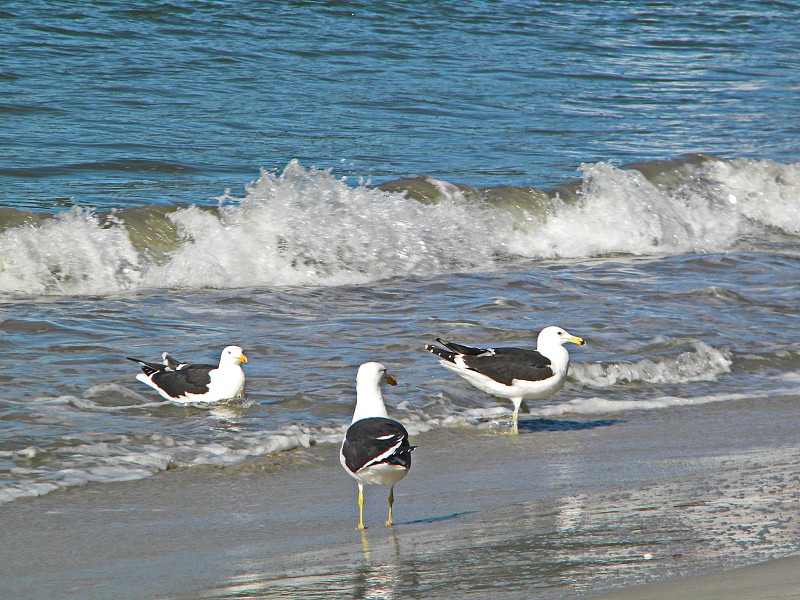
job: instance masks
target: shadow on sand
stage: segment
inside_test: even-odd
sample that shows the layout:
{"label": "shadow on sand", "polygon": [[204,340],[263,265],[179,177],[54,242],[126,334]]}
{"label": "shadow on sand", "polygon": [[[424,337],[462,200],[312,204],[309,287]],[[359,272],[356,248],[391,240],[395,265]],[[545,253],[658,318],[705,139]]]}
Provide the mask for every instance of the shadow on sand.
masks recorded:
{"label": "shadow on sand", "polygon": [[403,525],[423,523],[432,523],[456,519],[460,518],[460,517],[478,512],[478,511],[470,510],[472,511],[464,511],[450,514],[407,521],[395,523],[395,525]]}
{"label": "shadow on sand", "polygon": [[579,421],[548,419],[541,418],[537,419],[519,420],[518,425],[520,432],[525,431],[535,432],[548,431],[572,431],[611,426],[623,421],[615,419],[610,419],[587,421]]}

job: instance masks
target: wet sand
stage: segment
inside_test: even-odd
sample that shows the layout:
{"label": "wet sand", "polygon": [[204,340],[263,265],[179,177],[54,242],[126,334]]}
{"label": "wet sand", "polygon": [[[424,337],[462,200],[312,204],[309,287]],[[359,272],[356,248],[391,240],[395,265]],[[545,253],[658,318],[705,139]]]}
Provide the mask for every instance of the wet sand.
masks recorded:
{"label": "wet sand", "polygon": [[[479,427],[439,430],[417,435],[413,471],[396,487],[395,528],[385,528],[386,489],[367,489],[364,533],[356,532],[356,485],[338,466],[338,449],[332,444],[256,459],[238,468],[174,470],[145,480],[85,487],[0,507],[4,531],[0,560],[4,570],[0,596],[10,598],[124,598],[357,597],[494,597],[579,598],[609,594],[608,598],[751,598],[754,585],[760,598],[780,598],[796,587],[797,558],[715,576],[723,570],[799,554],[800,510],[796,473],[800,447],[775,443],[776,436],[787,440],[798,424],[792,402],[777,401],[765,407],[775,419],[769,428],[737,423],[710,429],[714,407],[637,414],[616,420],[523,420],[519,438]],[[673,443],[678,421],[681,427],[680,444]]]}
{"label": "wet sand", "polygon": [[644,586],[637,586],[600,596],[600,600],[749,600],[797,599],[800,595],[800,557],[773,560],[747,567],[707,575],[675,580],[670,580]]}

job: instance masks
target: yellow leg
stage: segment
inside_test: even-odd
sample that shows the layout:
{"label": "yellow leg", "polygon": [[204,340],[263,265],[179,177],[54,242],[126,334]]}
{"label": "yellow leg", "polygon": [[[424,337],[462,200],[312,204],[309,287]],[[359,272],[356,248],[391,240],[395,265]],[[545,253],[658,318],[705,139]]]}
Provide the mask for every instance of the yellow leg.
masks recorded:
{"label": "yellow leg", "polygon": [[519,405],[515,403],[514,405],[513,418],[512,416],[513,422],[513,433],[514,435],[518,435],[518,419]]}
{"label": "yellow leg", "polygon": [[392,526],[393,520],[393,504],[394,500],[393,489],[393,485],[390,490],[388,501],[389,505],[388,518],[386,522],[386,526]]}
{"label": "yellow leg", "polygon": [[359,508],[359,521],[358,530],[362,532],[365,528],[363,521],[363,510],[364,502],[363,489],[363,485],[359,484],[358,504]]}

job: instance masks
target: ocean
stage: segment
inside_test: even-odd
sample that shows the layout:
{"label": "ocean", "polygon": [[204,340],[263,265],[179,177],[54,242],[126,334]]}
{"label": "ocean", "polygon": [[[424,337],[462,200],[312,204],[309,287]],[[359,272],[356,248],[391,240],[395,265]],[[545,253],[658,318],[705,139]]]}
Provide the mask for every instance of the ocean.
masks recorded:
{"label": "ocean", "polygon": [[[353,412],[356,367],[367,360],[381,361],[401,384],[387,393],[388,411],[416,436],[466,430],[502,434],[510,428],[511,403],[494,400],[442,369],[422,347],[438,336],[468,344],[534,347],[538,330],[556,324],[587,340],[585,348],[570,347],[572,362],[566,386],[548,401],[529,402],[520,424],[522,435],[636,427],[639,418],[668,418],[672,436],[653,452],[696,457],[715,454],[718,437],[686,450],[682,435],[702,423],[713,429],[735,420],[758,432],[758,451],[780,454],[797,448],[797,421],[776,423],[769,417],[775,406],[795,407],[800,397],[800,84],[797,4],[776,2],[390,2],[41,1],[5,2],[0,9],[0,383],[0,511],[55,495],[67,504],[77,491],[159,478],[174,470],[199,473],[338,445]],[[165,350],[186,361],[211,363],[226,344],[242,345],[247,356],[247,398],[209,407],[171,405],[134,379],[139,369],[126,356],[157,360]],[[785,555],[793,547],[783,539],[773,545],[741,543],[741,561]]]}

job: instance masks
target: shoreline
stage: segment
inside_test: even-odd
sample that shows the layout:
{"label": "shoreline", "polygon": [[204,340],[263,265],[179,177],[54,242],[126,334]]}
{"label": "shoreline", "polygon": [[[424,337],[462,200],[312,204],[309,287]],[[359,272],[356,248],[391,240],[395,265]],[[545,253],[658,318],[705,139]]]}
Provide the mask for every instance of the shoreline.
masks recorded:
{"label": "shoreline", "polygon": [[[395,489],[395,528],[385,528],[387,489],[367,487],[364,534],[357,532],[356,484],[338,465],[338,445],[329,444],[256,458],[236,467],[169,471],[143,480],[85,487],[1,506],[8,542],[0,551],[8,574],[2,584],[3,597],[107,599],[142,598],[230,598],[240,594],[328,597],[332,590],[343,596],[367,597],[371,588],[385,590],[385,597],[455,597],[618,598],[656,598],[660,590],[695,585],[711,594],[730,569],[798,553],[796,474],[800,447],[764,447],[762,438],[726,431],[718,444],[699,418],[696,432],[666,453],[670,419],[691,419],[693,408],[681,413],[641,414],[624,421],[558,421],[525,418],[519,438],[478,428],[437,429],[414,437],[417,447],[411,472]],[[784,576],[772,585],[757,573],[753,576],[780,594],[787,579],[782,563],[776,566]],[[776,404],[789,413],[792,403]]]}

